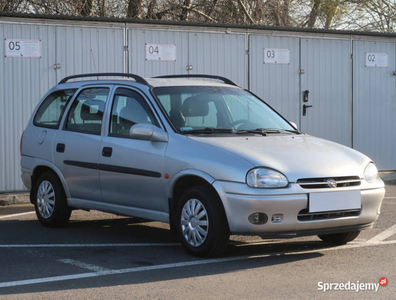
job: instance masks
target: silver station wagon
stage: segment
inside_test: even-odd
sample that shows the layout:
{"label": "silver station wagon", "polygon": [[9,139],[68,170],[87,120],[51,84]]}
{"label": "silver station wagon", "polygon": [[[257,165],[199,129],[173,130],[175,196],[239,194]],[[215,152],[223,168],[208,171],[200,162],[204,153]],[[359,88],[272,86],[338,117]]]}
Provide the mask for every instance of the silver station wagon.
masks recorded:
{"label": "silver station wagon", "polygon": [[[262,237],[275,236],[318,235],[324,242],[342,244],[354,240],[362,229],[371,228],[378,217],[385,190],[375,165],[368,157],[350,148],[303,133],[256,96],[227,79],[219,76],[193,75],[165,76],[145,79],[133,74],[102,73],[67,76],[46,94],[35,110],[21,139],[21,165],[23,182],[30,191],[31,202],[35,205],[37,217],[43,225],[53,227],[65,225],[74,209],[96,210],[169,223],[172,231],[177,233],[186,251],[197,256],[218,256],[224,252],[231,234],[258,235]],[[119,78],[98,80],[99,76]]]}

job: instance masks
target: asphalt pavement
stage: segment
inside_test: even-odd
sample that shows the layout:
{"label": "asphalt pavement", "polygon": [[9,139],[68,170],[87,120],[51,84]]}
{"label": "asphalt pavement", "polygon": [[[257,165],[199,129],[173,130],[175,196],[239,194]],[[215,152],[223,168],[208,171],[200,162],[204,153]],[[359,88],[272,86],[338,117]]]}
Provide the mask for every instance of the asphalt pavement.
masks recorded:
{"label": "asphalt pavement", "polygon": [[[315,236],[290,239],[278,239],[264,240],[257,236],[233,236],[224,256],[220,258],[206,259],[192,257],[184,251],[176,237],[172,236],[167,224],[97,212],[74,211],[68,226],[51,230],[40,225],[30,204],[12,205],[0,207],[0,299],[191,299],[299,299],[303,298],[394,299],[396,290],[396,173],[381,174],[386,181],[386,193],[381,214],[373,229],[363,231],[355,241],[343,246],[331,246],[322,242]],[[388,285],[380,286],[379,282],[384,276]]]}

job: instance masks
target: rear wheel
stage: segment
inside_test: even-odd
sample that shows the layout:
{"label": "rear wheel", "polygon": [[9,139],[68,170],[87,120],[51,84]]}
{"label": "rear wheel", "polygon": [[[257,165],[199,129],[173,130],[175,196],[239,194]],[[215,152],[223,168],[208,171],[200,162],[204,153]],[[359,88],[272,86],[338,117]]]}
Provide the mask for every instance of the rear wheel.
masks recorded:
{"label": "rear wheel", "polygon": [[38,179],[36,183],[35,188],[33,191],[34,201],[36,214],[40,222],[47,227],[58,227],[63,225],[68,222],[71,214],[71,209],[67,205],[66,195],[65,194],[61,183],[58,177],[52,172],[49,171],[42,174]]}
{"label": "rear wheel", "polygon": [[189,253],[195,256],[206,257],[211,257],[220,255],[225,251],[229,238],[229,232],[228,225],[224,210],[221,201],[215,192],[210,187],[204,186],[194,186],[185,191],[178,202],[177,213],[177,224],[178,234],[182,244]]}
{"label": "rear wheel", "polygon": [[323,235],[318,235],[318,237],[324,241],[324,242],[334,244],[345,244],[351,241],[355,240],[360,233],[360,231],[353,231],[351,232],[342,233]]}

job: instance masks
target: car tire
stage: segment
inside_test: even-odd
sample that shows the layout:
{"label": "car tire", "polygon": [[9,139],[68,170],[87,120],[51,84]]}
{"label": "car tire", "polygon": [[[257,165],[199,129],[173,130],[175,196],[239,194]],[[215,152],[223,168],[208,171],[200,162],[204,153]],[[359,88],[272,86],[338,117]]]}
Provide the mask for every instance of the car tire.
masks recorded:
{"label": "car tire", "polygon": [[177,208],[176,221],[178,234],[182,244],[189,254],[196,256],[201,257],[213,257],[221,255],[226,249],[230,234],[227,220],[221,200],[211,187],[203,186],[193,186],[184,191],[178,202]]}
{"label": "car tire", "polygon": [[65,193],[62,185],[58,177],[55,173],[49,171],[40,175],[35,185],[33,192],[34,202],[36,214],[39,220],[44,226],[51,227],[59,227],[67,223],[71,214],[71,209],[68,207]]}
{"label": "car tire", "polygon": [[357,237],[360,233],[360,231],[353,231],[351,232],[342,233],[323,235],[318,235],[319,238],[323,241],[327,243],[335,244],[339,244],[340,245],[345,244],[357,238]]}

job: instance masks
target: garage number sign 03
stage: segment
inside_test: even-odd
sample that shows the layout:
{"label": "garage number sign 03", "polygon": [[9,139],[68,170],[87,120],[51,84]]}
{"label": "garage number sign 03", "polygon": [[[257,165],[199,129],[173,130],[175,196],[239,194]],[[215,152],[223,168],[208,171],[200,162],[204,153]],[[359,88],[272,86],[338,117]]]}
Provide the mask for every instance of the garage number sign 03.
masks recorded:
{"label": "garage number sign 03", "polygon": [[34,58],[41,58],[41,41],[39,40],[12,39],[5,39],[5,57],[11,57]]}
{"label": "garage number sign 03", "polygon": [[366,52],[366,67],[370,67],[387,68],[388,66],[388,54],[386,53],[376,53]]}
{"label": "garage number sign 03", "polygon": [[290,64],[290,51],[289,49],[269,48],[264,48],[264,64]]}
{"label": "garage number sign 03", "polygon": [[146,60],[165,61],[176,61],[176,45],[146,44]]}

